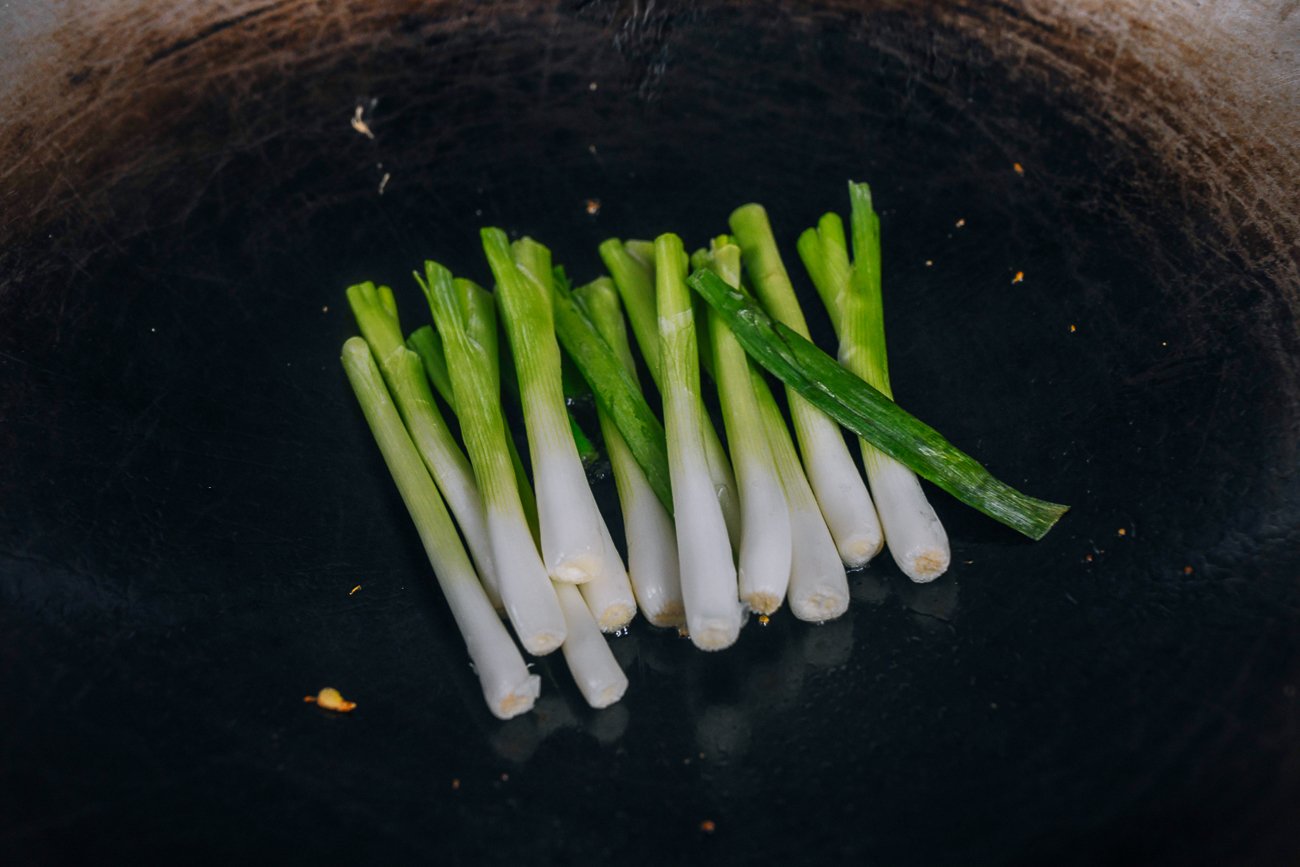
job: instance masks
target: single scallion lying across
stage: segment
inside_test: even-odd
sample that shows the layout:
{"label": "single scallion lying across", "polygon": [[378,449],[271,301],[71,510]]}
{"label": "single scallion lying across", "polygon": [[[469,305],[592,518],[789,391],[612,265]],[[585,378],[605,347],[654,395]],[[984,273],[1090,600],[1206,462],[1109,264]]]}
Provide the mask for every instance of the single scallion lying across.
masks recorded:
{"label": "single scallion lying across", "polygon": [[[598,419],[613,473],[623,515],[628,554],[628,572],[642,613],[652,625],[664,627],[685,625],[676,540],[672,518],[646,473],[634,456],[612,415],[601,406],[598,399]],[[574,291],[574,299],[631,379],[633,389],[637,388],[635,367],[616,291],[608,277],[603,277]],[[662,469],[665,493],[671,506],[671,492],[667,480],[667,457],[664,451]],[[660,426],[657,438],[662,447],[663,434]]]}
{"label": "single scallion lying across", "polygon": [[704,409],[700,394],[699,363],[691,298],[684,282],[688,261],[681,241],[676,235],[666,234],[656,238],[656,296],[662,378],[661,383],[683,596],[688,630],[693,643],[703,650],[720,650],[736,642],[742,622],[735,569],[722,511],[710,480],[705,452]]}
{"label": "single scallion lying across", "polygon": [[603,521],[595,503],[571,434],[562,386],[560,351],[555,335],[550,283],[552,279],[549,251],[527,238],[517,242],[519,254],[536,260],[533,270],[546,284],[530,279],[516,262],[516,252],[501,229],[488,228],[481,231],[483,247],[497,284],[496,294],[518,376],[540,522],[542,555],[548,573],[554,580],[580,583],[591,580],[605,568]]}
{"label": "single scallion lying across", "polygon": [[[869,185],[850,182],[853,261],[850,265],[842,220],[834,213],[823,215],[816,229],[808,229],[799,237],[798,250],[839,336],[839,361],[891,400],[893,396],[888,370],[881,286],[880,222],[872,204]],[[859,439],[864,465],[889,550],[901,571],[916,582],[932,581],[947,570],[951,556],[946,533],[913,472],[863,439]]]}
{"label": "single scallion lying across", "polygon": [[374,437],[414,523],[448,605],[465,642],[491,713],[504,720],[531,710],[540,690],[540,679],[529,672],[519,652],[482,588],[448,513],[388,393],[366,340],[354,336],[343,345],[342,362]]}
{"label": "single scallion lying across", "polygon": [[[663,389],[655,290],[654,243],[608,239],[600,245],[599,252],[616,285],[637,345],[645,361],[652,380],[662,396]],[[724,448],[711,420],[701,407],[703,418],[707,469],[724,517],[733,548],[739,544],[741,517],[735,478]]]}
{"label": "single scallion lying across", "polygon": [[483,503],[469,460],[461,450],[437,407],[418,356],[404,344],[395,301],[389,288],[368,282],[348,287],[347,299],[363,336],[371,348],[408,431],[429,473],[437,483],[460,528],[493,607],[501,608],[500,585],[493,562]]}
{"label": "single scallion lying across", "polygon": [[524,512],[507,443],[509,436],[500,401],[496,322],[491,295],[468,280],[454,280],[449,270],[435,262],[427,261],[423,278],[418,277],[444,345],[445,357],[463,437],[485,505],[488,529],[505,609],[525,649],[537,656],[552,652],[562,644],[566,633],[563,613],[538,551]]}
{"label": "single scallion lying across", "polygon": [[[839,427],[812,403],[794,390],[787,388],[787,398],[806,474],[842,558],[850,567],[865,564],[882,548],[883,536],[874,507],[866,486],[852,459]],[[758,296],[775,318],[806,338],[808,334],[807,325],[777,247],[766,212],[760,205],[748,204],[734,211],[730,218],[731,227],[742,252],[746,271]]]}
{"label": "single scallion lying across", "polygon": [[993,477],[983,466],[948,442],[937,432],[845,368],[797,332],[768,316],[755,300],[709,271],[699,270],[687,278],[690,285],[721,313],[752,359],[825,414],[963,502],[1034,539],[1041,539],[1069,507],[1028,497]]}
{"label": "single scallion lying across", "polygon": [[[765,428],[765,423],[752,383],[749,359],[721,316],[706,307],[714,372],[733,466],[739,487],[742,532],[738,556],[738,585],[740,598],[757,614],[772,614],[783,603],[790,580],[792,548],[790,516],[785,494]],[[740,250],[726,237],[714,240],[710,250],[692,257],[735,286],[740,286]]]}

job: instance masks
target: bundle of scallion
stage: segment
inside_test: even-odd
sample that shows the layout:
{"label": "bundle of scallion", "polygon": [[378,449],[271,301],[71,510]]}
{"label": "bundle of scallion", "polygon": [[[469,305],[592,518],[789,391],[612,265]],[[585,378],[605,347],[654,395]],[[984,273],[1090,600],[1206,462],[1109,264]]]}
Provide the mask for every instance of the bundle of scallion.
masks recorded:
{"label": "bundle of scallion", "polygon": [[[976,508],[1037,540],[1067,508],[1031,498],[1002,483],[891,399],[881,311],[879,225],[866,184],[851,184],[853,260],[840,218],[830,213],[799,239],[798,250],[839,336],[838,361],[813,345],[766,216],[757,204],[733,212],[731,230],[689,260],[679,237],[667,232],[652,242],[607,240],[599,252],[610,274],[574,290],[546,247],[526,237],[512,243],[500,229],[482,230],[483,249],[497,289],[492,293],[430,261],[419,276],[436,327],[421,326],[403,342],[392,291],[366,282],[347,291],[364,338],[347,342],[343,359],[368,421],[423,540],[495,715],[506,717],[530,708],[538,687],[491,607],[502,606],[525,649],[537,656],[561,648],[579,689],[590,705],[601,708],[621,698],[628,683],[600,631],[619,631],[639,607],[653,625],[685,627],[696,647],[718,651],[736,642],[747,609],[768,616],[786,602],[799,620],[824,621],[843,615],[849,598],[845,565],[861,566],[881,548],[882,531],[901,570],[915,581],[932,580],[948,566],[948,541],[917,481],[918,474]],[[590,390],[622,508],[630,575],[596,504],[585,470],[585,437],[566,409],[565,394]],[[502,397],[520,404],[536,495],[507,425]],[[662,401],[662,423],[640,388],[627,323]],[[702,369],[712,374],[727,438],[725,448],[708,413]],[[839,424],[858,434],[875,503],[848,453]],[[761,369],[785,383],[795,438]],[[440,414],[434,389],[458,418],[464,452]],[[477,576],[442,503],[447,499],[477,567]],[[502,392],[503,366],[518,384]],[[565,376],[570,363],[585,383]],[[498,309],[507,339],[498,341]]]}

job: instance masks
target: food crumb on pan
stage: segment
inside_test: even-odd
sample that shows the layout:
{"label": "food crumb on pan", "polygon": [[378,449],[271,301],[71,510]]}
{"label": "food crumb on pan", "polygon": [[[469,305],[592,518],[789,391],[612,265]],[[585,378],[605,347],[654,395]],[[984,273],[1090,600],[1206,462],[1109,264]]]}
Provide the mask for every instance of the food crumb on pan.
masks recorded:
{"label": "food crumb on pan", "polygon": [[770,617],[766,614],[760,614],[757,619],[759,624],[766,626],[770,621]]}
{"label": "food crumb on pan", "polygon": [[1122,537],[1127,535],[1127,529],[1123,527],[1117,528],[1117,535]]}
{"label": "food crumb on pan", "polygon": [[1024,280],[1024,271],[1017,271],[1014,276],[1012,280],[1012,284],[1022,283]]}
{"label": "food crumb on pan", "polygon": [[372,140],[375,138],[374,133],[363,118],[364,110],[363,106],[359,105],[355,107],[354,115],[351,119],[351,125],[354,130]]}
{"label": "food crumb on pan", "polygon": [[1013,170],[1019,175],[1024,175],[1025,171],[1023,166],[1018,162],[1013,162]]}
{"label": "food crumb on pan", "polygon": [[1185,565],[1182,570],[1184,575],[1189,575],[1193,574],[1194,570],[1191,565]]}
{"label": "food crumb on pan", "polygon": [[593,198],[588,198],[585,203],[585,209],[587,214],[593,216],[598,215],[601,209],[601,203],[599,199]]}
{"label": "food crumb on pan", "polygon": [[955,225],[957,228],[961,228],[965,226],[966,222],[965,218],[960,218],[956,221]]}
{"label": "food crumb on pan", "polygon": [[702,832],[707,833],[713,833],[716,829],[716,825],[714,821],[710,819],[701,820],[699,827]]}
{"label": "food crumb on pan", "polygon": [[924,263],[926,267],[932,267],[933,265],[933,260],[927,259]]}
{"label": "food crumb on pan", "polygon": [[453,778],[451,782],[451,787],[454,791],[460,789],[460,780],[457,778]]}
{"label": "food crumb on pan", "polygon": [[378,188],[378,194],[382,196],[391,177],[391,173],[385,172],[380,181]]}
{"label": "food crumb on pan", "polygon": [[1074,334],[1077,330],[1077,328],[1075,324],[1070,324],[1069,327],[1069,331]]}
{"label": "food crumb on pan", "polygon": [[348,595],[351,596],[353,595],[361,589],[361,585],[359,583],[350,590]]}
{"label": "food crumb on pan", "polygon": [[356,709],[356,703],[344,699],[338,690],[332,687],[326,687],[313,696],[303,696],[304,703],[313,703],[327,710],[346,713]]}

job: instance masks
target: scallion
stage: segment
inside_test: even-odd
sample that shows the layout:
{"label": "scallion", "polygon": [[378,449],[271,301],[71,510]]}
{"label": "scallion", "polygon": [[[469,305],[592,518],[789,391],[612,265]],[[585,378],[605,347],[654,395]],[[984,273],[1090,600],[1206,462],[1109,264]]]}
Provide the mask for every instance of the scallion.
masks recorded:
{"label": "scallion", "polygon": [[[484,250],[497,283],[496,298],[501,311],[519,381],[534,484],[537,495],[543,560],[553,580],[580,583],[591,580],[604,569],[605,545],[601,530],[603,522],[594,500],[570,431],[562,385],[560,352],[554,330],[551,288],[527,277],[516,262],[516,254],[502,229],[486,228],[481,231]],[[520,243],[519,253],[539,260],[533,269],[548,285],[552,279],[549,251],[527,238]]]}
{"label": "scallion", "polygon": [[454,619],[462,635],[489,708],[497,718],[507,719],[531,710],[540,690],[540,678],[529,673],[520,653],[491,605],[472,567],[441,498],[388,393],[367,341],[355,336],[344,344],[342,356],[343,365],[369,426],[414,523]]}
{"label": "scallion", "polygon": [[914,471],[974,508],[1034,539],[1041,539],[1069,507],[1032,498],[995,479],[983,466],[948,442],[938,432],[910,414],[789,327],[770,318],[754,300],[705,269],[690,275],[687,282],[721,313],[751,358],[827,415]]}
{"label": "scallion", "polygon": [[[787,398],[807,477],[844,562],[851,566],[859,566],[870,560],[883,546],[883,536],[877,515],[866,486],[852,459],[840,430],[834,422],[796,391],[787,388]],[[803,336],[808,337],[807,325],[777,247],[766,212],[760,205],[750,204],[737,209],[730,217],[730,225],[742,252],[745,268],[760,299],[775,318]]]}
{"label": "scallion", "polygon": [[469,281],[454,279],[448,270],[435,262],[427,261],[423,280],[417,275],[444,343],[445,357],[463,437],[484,503],[493,555],[506,611],[524,647],[536,656],[548,653],[562,645],[566,634],[563,614],[525,517],[507,443],[509,435],[501,408],[496,324],[491,295]]}
{"label": "scallion", "polygon": [[[600,565],[580,586],[581,593],[602,631],[616,632],[630,622],[636,611],[636,600],[624,565],[583,474],[582,485],[595,517],[596,530],[602,543]],[[518,274],[534,293],[546,293],[554,325],[552,345],[563,331],[561,313],[570,311],[571,297],[567,288],[567,278],[556,280],[557,275],[563,277],[563,269],[550,269],[550,250],[526,237],[511,247]],[[577,374],[572,374],[577,381],[570,388],[585,389],[586,385]]]}
{"label": "scallion", "polygon": [[787,500],[792,542],[790,575],[787,596],[790,609],[799,620],[822,622],[836,618],[847,610],[849,595],[845,567],[807,479],[784,418],[766,381],[758,371],[751,369],[751,381],[778,474]]}
{"label": "scallion", "polygon": [[[628,571],[641,611],[652,625],[664,627],[684,625],[684,616],[676,540],[671,516],[630,449],[612,415],[598,404],[598,419],[611,465],[623,515],[628,551]],[[574,298],[636,386],[636,371],[616,290],[609,278],[603,277],[574,291]],[[670,485],[664,484],[664,488],[671,504]],[[667,474],[666,450],[662,473]]]}
{"label": "scallion", "polygon": [[[621,242],[616,239],[608,239],[600,245],[599,252],[616,285],[635,339],[645,361],[652,380],[659,391],[663,391],[655,292],[654,244],[642,241]],[[735,547],[739,544],[741,517],[736,481],[724,448],[711,419],[701,406],[708,472],[727,525],[729,538]]]}
{"label": "scallion", "polygon": [[[771,614],[783,603],[790,582],[792,549],[790,514],[787,501],[765,429],[765,422],[753,389],[749,359],[721,316],[704,305],[708,321],[714,373],[733,466],[739,487],[742,532],[737,561],[739,596],[756,614]],[[728,283],[739,287],[741,265],[739,248],[725,238],[715,239],[710,250],[699,258]]]}
{"label": "scallion", "polygon": [[378,359],[379,367],[420,456],[439,488],[458,524],[494,607],[501,608],[500,583],[493,561],[483,502],[469,461],[456,441],[438,409],[417,355],[404,345],[395,301],[390,288],[368,282],[348,287],[346,295],[363,336]]}
{"label": "scallion", "polygon": [[656,302],[662,375],[661,383],[682,587],[688,632],[695,646],[705,650],[719,650],[734,644],[742,624],[735,570],[722,511],[710,481],[705,450],[703,403],[700,396],[699,361],[691,299],[684,282],[688,262],[680,237],[664,234],[656,238]]}
{"label": "scallion", "polygon": [[[853,261],[850,266],[843,224],[836,213],[824,214],[816,229],[808,229],[799,237],[798,250],[831,318],[839,339],[839,360],[845,367],[893,400],[886,353],[881,284],[880,222],[873,208],[869,185],[850,182]],[[951,554],[947,535],[913,472],[869,443],[866,439],[859,439],[863,460],[889,551],[902,572],[916,582],[932,581],[948,570]]]}

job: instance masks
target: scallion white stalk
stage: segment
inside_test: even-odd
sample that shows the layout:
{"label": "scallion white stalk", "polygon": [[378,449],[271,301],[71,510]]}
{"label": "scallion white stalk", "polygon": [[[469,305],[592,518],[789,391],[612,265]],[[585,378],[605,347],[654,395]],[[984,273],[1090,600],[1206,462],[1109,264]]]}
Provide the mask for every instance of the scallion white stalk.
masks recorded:
{"label": "scallion white stalk", "polygon": [[661,386],[682,588],[688,629],[693,644],[704,650],[720,650],[736,642],[742,622],[742,609],[738,599],[737,581],[725,521],[708,473],[703,431],[705,414],[700,394],[699,360],[691,298],[684,281],[688,263],[681,239],[666,233],[656,238],[656,297],[662,379]]}
{"label": "scallion white stalk", "polygon": [[846,612],[849,602],[849,590],[844,564],[802,467],[784,418],[766,381],[758,370],[751,370],[751,379],[776,467],[786,495],[791,529],[792,556],[787,597],[790,610],[801,621],[822,622],[836,618]]}
{"label": "scallion white stalk", "polygon": [[620,700],[628,685],[628,679],[619,665],[580,591],[583,585],[557,584],[556,589],[566,620],[568,636],[561,650],[575,682],[586,700],[594,708],[605,708]]}
{"label": "scallion white stalk", "polygon": [[[654,243],[642,241],[621,242],[617,239],[608,239],[600,245],[599,252],[613,279],[623,303],[633,334],[653,382],[662,395],[663,390],[655,291]],[[741,514],[736,480],[724,448],[709,415],[701,408],[707,470],[727,526],[729,539],[734,549],[739,547],[741,528]]]}
{"label": "scallion white stalk", "polygon": [[425,278],[420,280],[445,347],[445,355],[463,437],[484,502],[490,539],[505,609],[525,649],[537,656],[552,652],[562,644],[566,636],[563,613],[536,546],[522,506],[507,441],[509,435],[501,408],[496,323],[490,294],[467,280],[455,280],[443,265],[427,261]]}
{"label": "scallion white stalk", "polygon": [[[628,573],[641,611],[652,625],[663,627],[682,626],[685,622],[678,562],[678,553],[672,518],[657,496],[612,418],[598,406],[598,419],[613,473],[622,511],[628,550]],[[574,291],[575,297],[601,336],[634,378],[636,371],[616,290],[608,278],[603,277]]]}
{"label": "scallion white stalk", "polygon": [[[551,577],[558,582],[582,583],[594,579],[606,568],[606,544],[602,533],[603,521],[593,497],[570,428],[562,384],[560,349],[555,337],[550,284],[552,278],[549,251],[530,239],[522,239],[515,251],[501,229],[485,228],[481,233],[484,250],[497,283],[497,296],[518,377],[537,501],[543,560]],[[544,282],[532,279],[516,261],[516,255],[534,258],[534,270]]]}
{"label": "scallion white stalk", "polygon": [[[772,614],[784,601],[790,580],[792,549],[790,514],[751,379],[751,369],[745,352],[719,314],[706,308],[714,360],[713,367],[732,461],[739,487],[742,532],[738,558],[739,597],[757,614]],[[716,239],[704,261],[731,286],[740,287],[740,250],[727,238]]]}
{"label": "scallion white stalk", "polygon": [[[839,362],[892,400],[883,323],[879,216],[874,212],[869,185],[850,182],[853,261],[850,265],[843,224],[839,216],[831,212],[822,217],[817,228],[805,231],[799,240],[798,250],[825,304],[839,338]],[[885,537],[892,556],[901,571],[915,582],[929,582],[946,572],[951,559],[949,539],[914,472],[860,438],[863,460]]]}
{"label": "scallion white stalk", "polygon": [[483,590],[436,488],[393,403],[365,339],[354,336],[343,345],[342,363],[369,425],[418,532],[445,598],[464,640],[490,711],[499,718],[506,719],[530,711],[540,691],[540,679],[529,672],[520,654]]}
{"label": "scallion white stalk", "polygon": [[500,585],[493,561],[483,502],[469,461],[455,440],[435,402],[419,357],[404,344],[395,301],[390,288],[368,282],[348,287],[347,298],[363,336],[372,349],[389,390],[423,462],[438,486],[459,526],[493,606],[501,609]]}
{"label": "scallion white stalk", "polygon": [[[862,566],[882,549],[883,533],[867,487],[850,454],[839,426],[790,387],[787,396],[806,475],[843,561],[850,566]],[[804,337],[809,337],[807,325],[777,247],[765,210],[758,204],[748,204],[734,211],[730,218],[731,228],[741,248],[746,270],[759,297],[771,315]]]}

